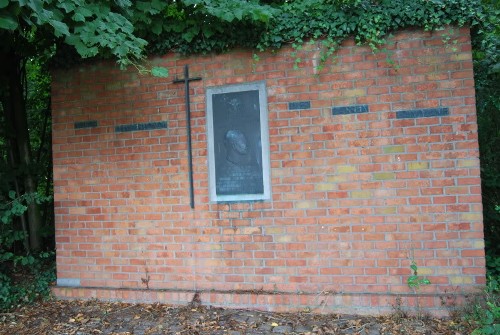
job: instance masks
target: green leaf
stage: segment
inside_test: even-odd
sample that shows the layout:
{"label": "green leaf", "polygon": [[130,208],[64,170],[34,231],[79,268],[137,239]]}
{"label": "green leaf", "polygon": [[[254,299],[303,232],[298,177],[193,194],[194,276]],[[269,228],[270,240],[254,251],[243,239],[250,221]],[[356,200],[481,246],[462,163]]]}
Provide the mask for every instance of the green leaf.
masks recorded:
{"label": "green leaf", "polygon": [[235,9],[233,13],[235,17],[239,20],[242,20],[243,16],[243,10],[238,8],[236,9]]}
{"label": "green leaf", "polygon": [[151,4],[151,7],[157,10],[162,10],[166,8],[167,7],[167,3],[166,1],[158,0],[150,0]]}
{"label": "green leaf", "polygon": [[124,8],[130,7],[132,4],[133,3],[129,0],[115,0],[116,4],[121,7]]}
{"label": "green leaf", "polygon": [[0,0],[0,9],[7,7],[9,4],[9,0]]}
{"label": "green leaf", "polygon": [[85,22],[85,17],[80,13],[75,13],[72,18],[74,20],[72,21],[79,22]]}
{"label": "green leaf", "polygon": [[54,20],[50,20],[50,23],[51,25],[54,29],[54,33],[56,37],[66,36],[70,35],[70,33],[67,25],[64,23],[60,21]]}
{"label": "green leaf", "polygon": [[225,21],[232,22],[234,20],[235,16],[232,12],[226,11],[228,12],[224,12],[220,17],[221,19]]}
{"label": "green leaf", "polygon": [[169,73],[168,69],[164,67],[153,67],[151,70],[151,74],[155,77],[168,77]]}
{"label": "green leaf", "polygon": [[418,285],[418,276],[414,275],[410,276],[409,276],[407,280],[408,285],[411,287]]}
{"label": "green leaf", "polygon": [[14,254],[10,252],[4,252],[6,253],[0,254],[0,261],[7,261],[12,259],[14,255]]}
{"label": "green leaf", "polygon": [[137,1],[136,6],[138,10],[142,11],[147,12],[151,9],[151,5],[150,2],[146,1]]}
{"label": "green leaf", "polygon": [[88,9],[84,7],[80,7],[76,8],[75,14],[77,13],[85,17],[89,17],[93,15],[93,12]]}
{"label": "green leaf", "polygon": [[209,38],[215,34],[217,32],[209,26],[206,27],[203,27],[203,35],[207,38]]}
{"label": "green leaf", "polygon": [[72,2],[67,1],[63,1],[58,4],[58,7],[64,9],[64,10],[66,13],[70,13],[70,12],[75,10],[75,4]]}
{"label": "green leaf", "polygon": [[11,217],[11,212],[10,210],[6,210],[3,214],[1,218],[2,223],[7,224],[10,222],[11,218],[10,215]]}
{"label": "green leaf", "polygon": [[8,12],[9,13],[1,13],[0,16],[0,29],[12,30],[16,30],[18,28],[18,24],[17,17],[13,16],[12,13]]}
{"label": "green leaf", "polygon": [[155,20],[151,25],[151,30],[154,34],[159,35],[163,30],[163,26],[161,21]]}
{"label": "green leaf", "polygon": [[199,32],[199,28],[197,27],[191,27],[190,29],[182,34],[183,40],[184,38],[187,42],[191,42],[194,38]]}
{"label": "green leaf", "polygon": [[16,198],[16,192],[12,190],[10,190],[8,194],[10,199],[12,199],[12,200]]}
{"label": "green leaf", "polygon": [[492,325],[487,325],[482,328],[482,334],[487,335],[492,335],[496,334],[495,330]]}

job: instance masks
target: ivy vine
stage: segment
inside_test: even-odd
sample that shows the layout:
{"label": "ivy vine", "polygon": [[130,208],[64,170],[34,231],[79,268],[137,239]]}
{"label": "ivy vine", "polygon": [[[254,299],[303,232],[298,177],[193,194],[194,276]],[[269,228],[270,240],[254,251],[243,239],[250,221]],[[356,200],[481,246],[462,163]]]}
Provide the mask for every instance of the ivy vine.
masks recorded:
{"label": "ivy vine", "polygon": [[252,17],[235,17],[225,20],[225,12],[213,10],[202,18],[188,5],[194,1],[177,2],[176,12],[168,11],[169,21],[165,26],[164,33],[149,38],[144,37],[149,43],[148,51],[153,54],[164,54],[171,51],[175,51],[185,54],[193,54],[215,52],[223,52],[235,47],[248,47],[259,51],[279,49],[284,45],[292,43],[296,47],[311,39],[321,39],[325,50],[322,56],[323,60],[331,55],[341,42],[350,37],[354,37],[356,43],[368,45],[375,51],[379,50],[390,33],[401,29],[418,27],[427,31],[444,29],[447,25],[468,26],[474,27],[483,21],[485,14],[479,0],[402,0],[398,1],[384,0],[306,0],[284,1],[261,9],[265,18],[257,20]]}
{"label": "ivy vine", "polygon": [[[447,25],[462,26],[468,25],[479,32],[494,28],[485,25],[487,16],[492,14],[484,10],[482,1],[478,0],[279,0],[189,0],[167,1],[154,0],[149,2],[136,1],[120,13],[131,22],[134,28],[133,34],[140,40],[148,41],[145,50],[148,55],[162,55],[173,51],[185,55],[215,53],[224,52],[238,47],[261,51],[278,49],[287,44],[293,44],[296,48],[309,40],[321,40],[323,47],[322,61],[327,60],[345,39],[353,37],[357,43],[370,46],[374,51],[381,50],[392,32],[403,29],[414,28],[421,28],[427,31],[444,29]],[[66,58],[62,63],[68,64],[68,58],[80,59],[77,53],[68,52],[68,48],[58,48],[58,55]]]}

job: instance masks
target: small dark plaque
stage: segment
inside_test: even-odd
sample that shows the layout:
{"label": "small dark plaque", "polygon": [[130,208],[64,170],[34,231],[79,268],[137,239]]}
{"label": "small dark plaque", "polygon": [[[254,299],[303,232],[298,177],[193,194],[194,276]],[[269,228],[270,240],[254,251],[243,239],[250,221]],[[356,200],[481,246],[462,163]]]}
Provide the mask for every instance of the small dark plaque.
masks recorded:
{"label": "small dark plaque", "polygon": [[289,110],[301,110],[310,109],[311,103],[310,105],[310,101],[298,101],[294,102],[289,102]]}
{"label": "small dark plaque", "polygon": [[120,125],[115,127],[115,132],[123,132],[138,131],[151,130],[167,128],[167,126],[168,126],[166,121],[162,121],[160,122],[141,123],[135,124]]}
{"label": "small dark plaque", "polygon": [[368,111],[368,105],[355,105],[351,106],[346,106],[332,107],[332,114],[335,115],[355,114],[362,113],[367,113]]}
{"label": "small dark plaque", "polygon": [[78,129],[93,128],[97,127],[98,125],[97,121],[93,120],[91,121],[87,121],[75,122],[74,125],[74,129]]}
{"label": "small dark plaque", "polygon": [[427,117],[444,116],[449,115],[449,111],[448,108],[430,108],[428,109],[421,109],[407,110],[397,111],[396,114],[396,118],[398,119],[415,118]]}
{"label": "small dark plaque", "polygon": [[255,84],[243,84],[207,89],[208,142],[209,146],[210,189],[211,199],[215,201],[233,201],[260,200],[269,198],[269,159],[266,100],[264,82]]}

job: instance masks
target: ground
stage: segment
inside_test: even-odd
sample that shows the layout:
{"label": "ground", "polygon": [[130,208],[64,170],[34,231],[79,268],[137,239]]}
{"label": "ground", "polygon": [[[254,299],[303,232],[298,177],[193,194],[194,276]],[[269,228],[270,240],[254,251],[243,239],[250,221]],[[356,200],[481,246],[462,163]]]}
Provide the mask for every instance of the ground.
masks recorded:
{"label": "ground", "polygon": [[379,317],[372,317],[349,315],[322,315],[304,312],[298,313],[276,313],[246,310],[225,309],[195,304],[181,307],[159,304],[128,304],[119,302],[73,301],[51,300],[15,310],[9,313],[0,313],[0,335],[158,335],[162,334],[177,335],[251,335],[264,334],[341,335],[346,334],[369,335],[469,335],[471,330],[465,322],[459,322],[448,319],[441,319],[426,317],[409,317],[396,312],[389,316]]}

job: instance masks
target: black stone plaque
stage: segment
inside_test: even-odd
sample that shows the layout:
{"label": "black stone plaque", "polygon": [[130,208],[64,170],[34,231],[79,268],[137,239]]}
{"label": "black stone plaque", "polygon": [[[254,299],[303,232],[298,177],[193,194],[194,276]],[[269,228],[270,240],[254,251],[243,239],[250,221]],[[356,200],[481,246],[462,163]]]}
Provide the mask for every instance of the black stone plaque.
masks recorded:
{"label": "black stone plaque", "polygon": [[127,132],[136,131],[153,130],[167,128],[168,126],[167,122],[165,121],[161,121],[159,122],[140,123],[132,124],[120,125],[115,127],[115,132]]}
{"label": "black stone plaque", "polygon": [[209,159],[210,175],[211,179],[210,188],[212,201],[238,201],[267,199],[269,195],[269,172],[267,121],[267,114],[264,83],[235,85],[207,90],[208,131],[209,147],[210,154]]}
{"label": "black stone plaque", "polygon": [[445,108],[433,108],[423,109],[405,110],[397,111],[396,114],[396,118],[398,119],[415,118],[428,117],[441,116],[445,116],[449,115],[449,111],[448,108],[444,107]]}
{"label": "black stone plaque", "polygon": [[75,122],[74,125],[74,129],[80,129],[91,128],[95,128],[98,126],[98,122],[95,120],[90,120],[92,121],[87,121]]}
{"label": "black stone plaque", "polygon": [[289,110],[301,110],[310,109],[311,105],[310,101],[296,101],[294,102],[289,102]]}
{"label": "black stone plaque", "polygon": [[345,115],[350,114],[367,113],[368,111],[368,105],[353,105],[351,106],[346,106],[332,107],[332,115]]}

